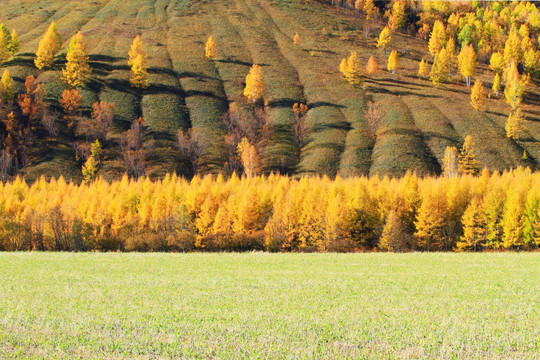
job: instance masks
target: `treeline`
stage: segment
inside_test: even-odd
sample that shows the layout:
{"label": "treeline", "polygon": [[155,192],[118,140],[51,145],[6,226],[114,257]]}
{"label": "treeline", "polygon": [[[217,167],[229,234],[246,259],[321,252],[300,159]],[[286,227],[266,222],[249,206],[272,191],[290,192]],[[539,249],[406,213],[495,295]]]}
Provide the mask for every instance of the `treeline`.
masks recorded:
{"label": "treeline", "polygon": [[110,183],[102,180],[80,185],[65,182],[62,178],[48,181],[42,178],[30,186],[21,179],[0,185],[0,250],[123,251],[236,251],[255,250],[278,251],[411,251],[533,250],[540,246],[540,173],[521,168],[509,172],[491,174],[485,169],[480,176],[421,178],[409,173],[401,179],[377,178],[344,178],[311,177],[298,180],[283,176],[240,178],[234,176],[227,180],[220,176],[195,177],[190,181],[172,175],[154,183],[147,178],[132,181],[126,176],[120,181]]}

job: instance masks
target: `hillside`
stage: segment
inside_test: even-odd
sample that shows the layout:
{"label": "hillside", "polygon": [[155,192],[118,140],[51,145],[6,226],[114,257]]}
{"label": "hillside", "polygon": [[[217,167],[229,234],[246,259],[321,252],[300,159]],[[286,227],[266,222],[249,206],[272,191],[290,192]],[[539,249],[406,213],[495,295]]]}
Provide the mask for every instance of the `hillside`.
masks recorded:
{"label": "hillside", "polygon": [[[264,170],[294,174],[363,175],[386,174],[397,177],[410,168],[421,175],[439,173],[446,146],[460,147],[467,134],[475,138],[479,163],[491,170],[501,170],[522,165],[537,169],[540,157],[540,92],[536,81],[529,86],[522,105],[527,122],[519,143],[506,137],[505,124],[510,109],[502,97],[488,99],[487,111],[475,111],[470,104],[470,91],[461,80],[435,88],[429,80],[418,77],[418,62],[428,54],[426,42],[415,36],[394,32],[394,46],[400,56],[400,68],[395,75],[385,70],[356,88],[341,79],[338,66],[342,58],[356,50],[364,64],[374,54],[381,68],[386,68],[387,55],[375,46],[382,24],[374,25],[367,37],[363,36],[365,20],[353,12],[324,3],[293,0],[231,0],[209,1],[172,0],[129,0],[59,1],[5,0],[0,15],[0,22],[19,33],[21,42],[20,53],[6,64],[21,90],[26,76],[32,74],[46,86],[48,100],[58,108],[58,98],[66,86],[59,80],[66,52],[57,57],[53,70],[39,71],[33,65],[33,59],[40,39],[52,20],[56,21],[66,49],[72,36],[79,30],[83,32],[89,51],[94,80],[81,91],[84,101],[84,114],[89,115],[93,103],[99,100],[115,104],[114,130],[110,140],[104,146],[104,158],[100,175],[108,179],[118,178],[126,171],[117,141],[133,120],[142,116],[153,141],[153,150],[147,160],[146,173],[152,177],[162,177],[168,172],[187,173],[176,148],[177,129],[200,129],[209,145],[201,156],[201,172],[223,173],[226,160],[225,133],[222,118],[230,103],[235,102],[246,108],[252,107],[242,97],[243,81],[253,63],[262,65],[267,89],[264,100],[271,127],[270,137],[261,154]],[[23,172],[30,181],[43,174],[81,180],[81,162],[76,160],[71,144],[73,140],[64,123],[61,130],[56,138],[41,133],[32,145],[27,169]],[[130,88],[127,55],[133,38],[141,33],[148,58],[150,87],[142,92]],[[306,103],[310,109],[307,113],[308,141],[300,153],[296,150],[292,125],[294,103]],[[369,128],[364,115],[368,100],[377,103],[384,113],[376,142],[369,137]],[[213,62],[204,56],[204,44],[211,34],[217,43],[217,57]],[[477,77],[491,87],[492,76],[487,65],[480,63]],[[292,44],[295,32],[302,38],[299,45]],[[524,149],[530,156],[522,160]]]}

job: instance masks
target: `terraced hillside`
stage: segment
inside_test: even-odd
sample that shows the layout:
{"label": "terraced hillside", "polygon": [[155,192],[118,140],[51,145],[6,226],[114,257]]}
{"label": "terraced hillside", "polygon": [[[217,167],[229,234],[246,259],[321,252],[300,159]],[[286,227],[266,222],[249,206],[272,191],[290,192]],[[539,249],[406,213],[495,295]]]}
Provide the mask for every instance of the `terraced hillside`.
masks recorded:
{"label": "terraced hillside", "polygon": [[[89,113],[92,103],[99,100],[115,103],[114,135],[105,147],[105,159],[101,175],[109,179],[118,177],[125,172],[119,148],[115,141],[135,118],[143,116],[155,146],[147,166],[147,175],[160,177],[169,172],[185,173],[175,146],[177,129],[200,129],[210,145],[202,156],[202,172],[223,172],[225,157],[223,115],[232,101],[249,108],[242,95],[243,81],[253,63],[262,65],[267,89],[264,99],[272,130],[262,155],[265,170],[301,174],[355,175],[376,174],[400,175],[410,168],[420,174],[439,173],[446,145],[460,146],[467,134],[475,138],[480,162],[491,170],[500,170],[521,165],[537,168],[540,157],[540,92],[537,84],[530,85],[523,107],[527,119],[520,143],[506,138],[504,127],[510,108],[501,97],[488,99],[488,111],[475,111],[470,104],[469,91],[462,82],[435,88],[430,81],[417,77],[418,62],[426,53],[427,46],[421,39],[398,33],[394,34],[394,48],[400,53],[401,67],[397,74],[384,71],[357,87],[350,86],[340,77],[338,66],[341,58],[356,50],[365,64],[372,54],[383,68],[388,56],[374,46],[381,27],[376,25],[367,37],[363,36],[364,20],[352,12],[317,2],[306,5],[301,0],[128,0],[69,1],[65,0],[3,0],[0,21],[20,33],[21,45],[20,53],[6,64],[21,89],[26,75],[33,74],[46,85],[49,100],[54,105],[65,87],[60,80],[60,71],[65,60],[63,55],[58,57],[54,69],[42,72],[33,67],[33,58],[40,38],[52,20],[56,21],[66,49],[72,35],[79,29],[83,32],[90,52],[93,80],[83,91],[85,112]],[[29,180],[43,174],[80,180],[80,165],[75,158],[67,131],[61,131],[58,137],[41,136],[34,145],[26,175]],[[141,93],[130,87],[127,54],[133,38],[141,33],[148,56],[150,87]],[[308,141],[300,153],[295,150],[292,105],[297,102],[307,103]],[[377,141],[371,140],[365,115],[367,100],[378,103],[384,114]],[[211,61],[204,57],[204,44],[209,35],[214,35],[218,49],[217,60]],[[483,63],[477,77],[489,84],[492,79]],[[301,44],[295,45],[292,40],[295,33],[300,34]],[[529,155],[528,160],[521,159],[525,149]],[[323,35],[322,28],[329,30],[329,35]]]}

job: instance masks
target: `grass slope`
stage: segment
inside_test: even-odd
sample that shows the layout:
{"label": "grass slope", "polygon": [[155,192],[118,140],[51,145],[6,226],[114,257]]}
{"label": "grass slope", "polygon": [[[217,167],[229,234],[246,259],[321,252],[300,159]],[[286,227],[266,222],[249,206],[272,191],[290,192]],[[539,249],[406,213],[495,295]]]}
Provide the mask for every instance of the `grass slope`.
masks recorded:
{"label": "grass slope", "polygon": [[380,254],[146,254],[0,253],[0,357],[5,359],[74,358],[154,359],[171,358],[348,358],[407,359],[538,359],[540,355],[540,308],[540,253],[445,254],[439,253]]}
{"label": "grass slope", "polygon": [[[528,119],[520,143],[507,139],[504,128],[509,108],[502,98],[488,99],[488,110],[476,113],[470,105],[469,91],[459,79],[435,89],[429,81],[416,76],[418,63],[427,53],[427,45],[417,38],[402,34],[394,34],[394,47],[400,53],[400,68],[395,75],[384,70],[358,87],[349,86],[340,76],[338,66],[341,59],[356,50],[364,63],[374,54],[381,68],[386,68],[387,55],[374,47],[381,25],[374,25],[366,37],[363,31],[365,23],[363,18],[349,11],[317,2],[306,5],[301,0],[233,0],[194,2],[187,0],[100,0],[85,2],[6,0],[0,13],[0,21],[20,33],[21,51],[16,58],[6,63],[20,88],[26,75],[33,74],[46,84],[52,104],[57,106],[57,97],[65,87],[59,80],[65,54],[60,54],[53,69],[41,73],[33,67],[33,57],[40,38],[50,22],[56,20],[66,47],[71,36],[81,29],[88,44],[94,79],[83,91],[87,115],[93,102],[100,100],[112,102],[117,107],[112,138],[105,146],[105,160],[101,175],[108,179],[117,178],[125,171],[118,145],[119,136],[136,117],[143,115],[156,148],[148,159],[147,172],[152,177],[161,177],[169,171],[183,172],[175,147],[175,136],[178,129],[196,128],[203,132],[210,146],[202,156],[202,172],[221,172],[225,162],[222,116],[232,101],[249,108],[242,95],[242,83],[252,63],[262,64],[267,88],[265,102],[274,133],[261,155],[266,171],[278,170],[298,174],[323,173],[333,175],[387,174],[398,177],[409,168],[421,174],[440,173],[445,146],[460,146],[466,135],[475,136],[480,162],[491,170],[501,170],[521,165],[537,168],[540,157],[539,87],[533,83],[524,101],[524,112]],[[54,176],[62,174],[71,179],[80,180],[80,163],[74,160],[69,131],[62,131],[56,139],[41,136],[34,145],[26,175],[31,180],[43,174]],[[142,34],[148,57],[150,88],[142,92],[133,90],[129,85],[127,54],[132,40],[136,34]],[[291,106],[295,102],[306,102],[310,108],[307,114],[308,142],[300,153],[294,147]],[[368,136],[369,131],[364,115],[368,98],[378,103],[384,112],[380,134],[375,141]],[[210,34],[214,36],[218,47],[218,58],[211,62],[204,57],[204,43]],[[487,66],[480,65],[478,77],[490,87],[492,78]],[[301,43],[295,46],[291,40],[296,32],[300,35]],[[530,155],[528,161],[521,160],[524,149]],[[322,35],[323,27],[328,30],[329,36]]]}

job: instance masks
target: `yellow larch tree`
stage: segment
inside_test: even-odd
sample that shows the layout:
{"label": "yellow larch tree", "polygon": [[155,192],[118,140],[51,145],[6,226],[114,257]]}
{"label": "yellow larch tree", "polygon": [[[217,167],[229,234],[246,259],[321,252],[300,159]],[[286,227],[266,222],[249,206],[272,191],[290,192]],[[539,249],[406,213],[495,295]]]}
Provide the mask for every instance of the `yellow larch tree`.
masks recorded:
{"label": "yellow larch tree", "polygon": [[475,144],[473,139],[469,134],[465,139],[459,155],[458,166],[459,173],[465,175],[475,175],[479,173],[480,164],[476,158],[476,153]]}
{"label": "yellow larch tree", "polygon": [[480,250],[487,239],[486,236],[486,220],[481,201],[477,198],[473,198],[473,199],[468,206],[465,211],[462,218],[463,228],[463,234],[460,239],[456,244],[457,251],[476,251]]}
{"label": "yellow larch tree", "polygon": [[466,81],[467,87],[471,87],[471,77],[476,74],[476,65],[477,67],[476,60],[477,56],[472,45],[464,45],[458,56],[458,61],[459,71],[461,75],[465,77]]}
{"label": "yellow larch tree", "polygon": [[359,58],[356,52],[352,52],[350,56],[346,59],[343,59],[340,64],[340,71],[342,72],[343,76],[350,84],[355,85],[360,83],[362,79],[363,72],[363,68]]}
{"label": "yellow larch tree", "polygon": [[489,66],[491,70],[498,74],[502,75],[505,69],[506,65],[506,63],[503,54],[496,52],[491,55],[490,60],[490,64]]}
{"label": "yellow larch tree", "polygon": [[428,45],[429,52],[430,52],[432,56],[436,56],[440,51],[442,47],[441,43],[438,36],[436,32],[433,31],[431,34]]}
{"label": "yellow larch tree", "polygon": [[0,64],[1,64],[6,61],[10,58],[9,47],[9,39],[7,39],[5,35],[1,30],[0,32]]}
{"label": "yellow larch tree", "polygon": [[504,74],[504,78],[506,85],[504,91],[505,96],[507,103],[513,108],[511,109],[516,109],[521,103],[523,95],[525,91],[529,81],[529,77],[524,75],[520,75],[516,63],[513,59],[509,64]]}
{"label": "yellow larch tree", "polygon": [[385,54],[386,54],[387,48],[392,42],[393,41],[390,30],[387,25],[381,32],[379,36],[377,44],[377,48],[383,48]]}
{"label": "yellow larch tree", "polygon": [[251,101],[255,102],[259,101],[263,97],[266,90],[266,85],[263,80],[262,66],[254,64],[250,69],[245,81],[245,88],[243,94]]}
{"label": "yellow larch tree", "polygon": [[478,80],[477,80],[471,90],[471,104],[475,109],[476,110],[480,110],[485,104],[487,100],[486,97],[486,92],[482,81]]}
{"label": "yellow larch tree", "polygon": [[405,234],[406,229],[404,227],[401,219],[399,215],[396,211],[391,210],[388,214],[384,225],[381,237],[379,241],[379,248],[387,251],[398,252],[402,251],[408,247],[407,238]]}
{"label": "yellow larch tree", "polygon": [[248,139],[244,137],[241,142],[237,146],[237,152],[240,159],[244,168],[244,172],[248,178],[255,176],[259,170],[259,160],[257,152],[255,146],[249,143]]}
{"label": "yellow larch tree", "polygon": [[505,43],[504,52],[504,59],[506,63],[510,62],[513,58],[517,63],[521,61],[523,55],[521,45],[521,41],[517,33],[513,27]]}
{"label": "yellow larch tree", "polygon": [[496,97],[497,96],[498,96],[501,88],[500,83],[500,76],[497,72],[494,77],[493,86],[492,84],[492,89],[494,92]]}
{"label": "yellow larch tree", "polygon": [[406,22],[406,11],[405,13],[406,4],[404,0],[398,0],[393,2],[391,14],[390,15],[388,24],[393,31],[396,31],[401,28],[405,26]]}
{"label": "yellow larch tree", "polygon": [[366,68],[366,74],[371,76],[377,74],[379,70],[378,62],[376,60],[373,55],[371,55],[368,61]]}
{"label": "yellow larch tree", "polygon": [[396,74],[395,73],[399,67],[399,60],[398,55],[396,50],[392,50],[390,54],[388,60],[387,68],[392,74]]}
{"label": "yellow larch tree", "polygon": [[128,65],[132,67],[133,63],[138,56],[142,56],[142,57],[145,62],[146,58],[146,54],[143,47],[143,43],[140,35],[137,35],[134,39],[128,53]]}
{"label": "yellow larch tree", "polygon": [[65,67],[62,71],[62,80],[71,87],[75,87],[84,86],[90,79],[91,71],[92,71],[88,63],[89,59],[84,38],[80,30],[74,37],[71,42],[66,57],[67,61]]}
{"label": "yellow larch tree", "polygon": [[366,16],[366,20],[370,21],[370,20],[374,19],[377,13],[377,8],[374,4],[373,0],[364,0],[363,11],[364,11]]}
{"label": "yellow larch tree", "polygon": [[446,47],[447,43],[447,39],[446,30],[444,25],[442,21],[436,19],[433,25],[433,29],[432,34],[435,34],[438,39],[439,42],[441,47]]}
{"label": "yellow larch tree", "polygon": [[523,126],[525,118],[522,114],[521,110],[518,106],[518,108],[510,113],[505,126],[506,135],[507,137],[517,141],[519,143],[520,138],[520,134],[523,129]]}
{"label": "yellow larch tree", "polygon": [[142,54],[139,54],[133,61],[131,68],[131,72],[130,83],[133,87],[140,89],[145,89],[149,87],[148,74],[145,61],[144,60]]}
{"label": "yellow larch tree", "polygon": [[20,41],[17,33],[15,29],[14,29],[11,34],[11,39],[8,46],[9,52],[11,56],[13,56],[19,51],[20,45]]}
{"label": "yellow larch tree", "polygon": [[430,78],[434,85],[438,85],[448,81],[450,76],[450,59],[446,50],[446,48],[442,48],[439,53],[435,56],[433,64],[431,68],[430,74]]}
{"label": "yellow larch tree", "polygon": [[56,53],[61,50],[62,42],[61,37],[56,24],[53,20],[43,37],[40,41],[34,62],[38,69],[48,68],[48,67],[52,66]]}
{"label": "yellow larch tree", "polygon": [[456,68],[457,70],[458,62],[458,57],[457,55],[455,42],[453,38],[450,38],[447,42],[445,48],[447,52],[449,58],[450,72],[451,74]]}
{"label": "yellow larch tree", "polygon": [[425,78],[430,74],[429,63],[422,58],[421,63],[420,61],[419,66],[418,75],[422,77],[423,78]]}
{"label": "yellow larch tree", "polygon": [[536,51],[532,48],[530,48],[524,53],[523,62],[525,72],[531,75],[532,76],[536,74],[540,68],[540,51]]}
{"label": "yellow larch tree", "polygon": [[14,99],[15,92],[13,78],[12,78],[8,69],[5,69],[1,78],[0,83],[0,98],[5,101],[10,101]]}
{"label": "yellow larch tree", "polygon": [[518,187],[519,188],[509,189],[504,208],[503,216],[501,220],[501,224],[503,232],[502,237],[502,246],[507,249],[514,248],[518,248],[524,245],[523,229],[524,227],[524,208],[523,204],[524,200],[524,192],[522,188]]}
{"label": "yellow larch tree", "polygon": [[209,37],[205,45],[205,56],[210,59],[214,59],[216,57],[217,53],[217,47],[215,42],[213,36],[209,36]]}

